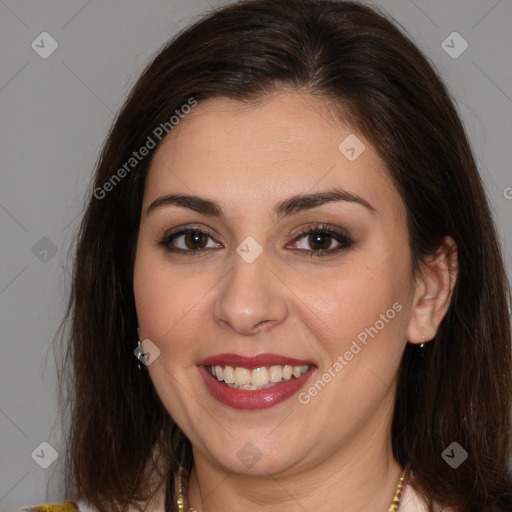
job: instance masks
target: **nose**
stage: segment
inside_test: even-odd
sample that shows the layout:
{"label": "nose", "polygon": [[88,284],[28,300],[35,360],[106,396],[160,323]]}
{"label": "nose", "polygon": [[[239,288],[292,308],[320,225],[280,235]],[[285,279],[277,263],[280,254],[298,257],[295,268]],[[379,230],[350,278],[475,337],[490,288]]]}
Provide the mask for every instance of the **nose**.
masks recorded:
{"label": "nose", "polygon": [[215,318],[218,323],[225,328],[229,328],[238,333],[246,336],[255,334],[264,329],[269,329],[285,321],[289,310],[285,286],[269,266],[269,261],[264,252],[251,264],[235,254],[233,268],[227,275],[219,291],[215,306]]}

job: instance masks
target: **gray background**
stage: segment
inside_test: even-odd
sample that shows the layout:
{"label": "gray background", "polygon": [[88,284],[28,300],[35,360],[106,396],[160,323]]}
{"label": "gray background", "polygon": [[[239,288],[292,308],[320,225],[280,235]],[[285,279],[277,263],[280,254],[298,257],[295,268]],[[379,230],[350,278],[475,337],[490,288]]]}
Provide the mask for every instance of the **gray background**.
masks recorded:
{"label": "gray background", "polygon": [[[0,395],[0,510],[13,510],[18,507],[64,500],[61,483],[63,451],[56,402],[56,377],[51,344],[64,312],[70,265],[67,253],[82,207],[84,194],[102,143],[124,97],[150,57],[171,36],[207,10],[227,2],[208,0],[118,0],[106,2],[81,0],[0,0],[0,54],[1,154],[0,218],[2,239],[0,246],[1,370]],[[450,88],[465,122],[502,237],[507,267],[511,268],[512,158],[512,5],[510,0],[383,0],[372,3],[388,11],[408,32],[430,58]],[[58,49],[45,60],[30,46],[34,40],[41,46],[39,34],[46,31],[58,42]],[[451,57],[441,44],[455,30],[470,46],[457,58]],[[61,455],[47,470],[37,465],[36,460],[49,460],[51,449],[38,446],[46,441]],[[452,53],[461,50],[461,41],[448,39]]]}

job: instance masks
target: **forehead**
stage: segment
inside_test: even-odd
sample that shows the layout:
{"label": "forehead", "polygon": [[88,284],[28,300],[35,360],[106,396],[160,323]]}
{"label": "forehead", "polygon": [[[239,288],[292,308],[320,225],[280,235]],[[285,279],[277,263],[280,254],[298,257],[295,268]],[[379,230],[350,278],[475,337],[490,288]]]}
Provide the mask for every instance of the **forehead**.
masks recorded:
{"label": "forehead", "polygon": [[258,204],[264,205],[270,200],[278,200],[290,195],[313,192],[335,187],[339,187],[362,196],[378,209],[395,209],[394,214],[402,215],[403,206],[384,163],[368,140],[335,117],[333,106],[327,100],[307,94],[280,92],[255,102],[244,103],[226,98],[210,99],[200,103],[176,125],[156,150],[146,183],[145,204],[163,193],[178,192],[206,195],[236,207]]}

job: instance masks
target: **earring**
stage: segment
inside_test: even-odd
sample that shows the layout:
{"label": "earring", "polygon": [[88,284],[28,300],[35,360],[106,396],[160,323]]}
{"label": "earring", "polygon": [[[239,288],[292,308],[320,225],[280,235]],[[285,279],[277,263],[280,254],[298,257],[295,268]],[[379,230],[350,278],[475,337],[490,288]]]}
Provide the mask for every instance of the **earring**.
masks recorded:
{"label": "earring", "polygon": [[422,327],[422,341],[419,345],[415,345],[415,348],[413,354],[414,366],[416,370],[416,381],[419,386],[424,386],[426,377],[425,370],[426,366],[425,359],[425,351],[424,347],[426,342],[425,341],[424,327]]}
{"label": "earring", "polygon": [[140,338],[140,330],[141,329],[137,328],[138,340],[137,354],[138,364],[138,369],[141,370],[142,368],[140,364],[141,359],[142,361],[143,353],[143,349]]}

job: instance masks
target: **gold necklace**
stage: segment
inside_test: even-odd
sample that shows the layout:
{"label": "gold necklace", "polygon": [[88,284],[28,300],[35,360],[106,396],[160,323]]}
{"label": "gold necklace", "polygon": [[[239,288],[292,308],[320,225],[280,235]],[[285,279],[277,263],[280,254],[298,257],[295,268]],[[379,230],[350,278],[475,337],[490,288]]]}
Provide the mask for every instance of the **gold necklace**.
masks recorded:
{"label": "gold necklace", "polygon": [[[183,474],[183,468],[180,466],[178,473],[176,495],[177,493],[177,499],[176,503],[179,512],[188,512],[189,508],[187,496],[187,486]],[[405,488],[404,481],[406,481],[406,475],[408,472],[408,465],[403,471],[399,479],[392,502],[388,509],[388,512],[397,512],[399,508],[402,493],[404,488]]]}

